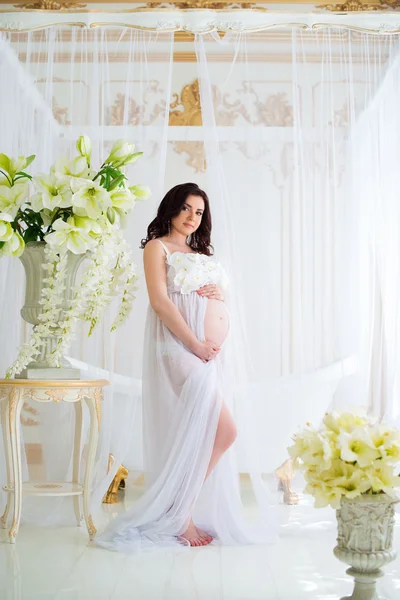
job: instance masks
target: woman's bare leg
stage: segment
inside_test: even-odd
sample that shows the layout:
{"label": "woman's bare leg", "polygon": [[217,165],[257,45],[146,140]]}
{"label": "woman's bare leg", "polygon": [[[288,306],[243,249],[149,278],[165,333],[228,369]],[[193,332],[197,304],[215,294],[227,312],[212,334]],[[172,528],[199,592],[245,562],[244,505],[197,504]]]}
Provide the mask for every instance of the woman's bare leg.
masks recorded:
{"label": "woman's bare leg", "polygon": [[237,436],[237,429],[232,416],[226,404],[222,402],[221,410],[213,449],[206,475],[206,480],[222,456],[234,442]]}
{"label": "woman's bare leg", "polygon": [[[237,434],[236,426],[232,416],[224,401],[222,405],[212,453],[206,475],[206,480],[222,456],[235,441]],[[188,528],[182,536],[189,541],[192,546],[199,546],[209,544],[213,538],[203,531],[195,526],[192,520],[191,520]]]}

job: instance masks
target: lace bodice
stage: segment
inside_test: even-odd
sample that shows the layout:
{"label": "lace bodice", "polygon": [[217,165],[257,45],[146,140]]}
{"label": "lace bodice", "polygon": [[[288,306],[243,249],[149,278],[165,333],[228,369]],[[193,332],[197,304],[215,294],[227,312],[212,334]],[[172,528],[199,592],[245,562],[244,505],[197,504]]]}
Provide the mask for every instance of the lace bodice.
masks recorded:
{"label": "lace bodice", "polygon": [[164,244],[162,244],[166,252],[167,276],[167,284],[169,292],[179,292],[182,294],[188,294],[207,284],[215,284],[224,289],[226,289],[228,282],[227,276],[221,264],[214,257],[210,257],[203,254],[176,252],[170,253]]}

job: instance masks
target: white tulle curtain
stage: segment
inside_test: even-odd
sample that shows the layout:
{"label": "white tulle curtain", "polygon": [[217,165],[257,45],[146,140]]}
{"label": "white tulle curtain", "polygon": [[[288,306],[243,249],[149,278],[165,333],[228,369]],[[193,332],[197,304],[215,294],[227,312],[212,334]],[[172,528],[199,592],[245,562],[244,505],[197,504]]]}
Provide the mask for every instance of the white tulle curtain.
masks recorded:
{"label": "white tulle curtain", "polygon": [[[47,29],[38,32],[1,34],[0,66],[2,82],[7,81],[7,94],[2,94],[0,100],[1,151],[14,156],[36,154],[37,158],[31,167],[31,173],[46,172],[59,154],[74,155],[76,138],[83,134],[89,135],[93,143],[92,165],[100,167],[115,140],[125,137],[136,144],[136,149],[144,152],[143,158],[126,172],[131,182],[150,185],[152,197],[136,206],[126,230],[126,236],[132,248],[138,271],[142,275],[142,251],[138,248],[164,191],[164,176],[167,144],[168,108],[171,92],[173,34],[152,32],[123,28],[104,28],[90,31],[67,27]],[[96,474],[94,505],[98,508],[105,490],[123,460],[130,470],[141,466],[141,441],[137,424],[140,412],[141,376],[141,358],[145,309],[148,302],[143,276],[131,318],[115,334],[109,334],[116,307],[112,307],[92,337],[88,339],[86,326],[80,329],[70,354],[82,369],[84,378],[107,378],[113,384],[107,389],[103,406],[103,422]],[[24,426],[24,443],[41,449],[43,459],[40,464],[30,464],[31,477],[67,479],[71,477],[72,438],[74,419],[72,407],[61,405],[40,405],[35,425]],[[29,328],[21,319],[20,312],[24,299],[25,278],[19,261],[2,258],[0,262],[0,340],[0,367],[2,374],[15,358],[19,344],[29,336]],[[57,505],[51,498],[47,505],[43,502],[37,506],[31,501],[32,512],[26,509],[24,515],[43,516],[50,521]],[[107,472],[110,452],[115,457],[111,471]],[[0,480],[4,482],[4,464],[0,462]],[[24,418],[32,418],[32,413],[24,413]]]}
{"label": "white tulle curtain", "polygon": [[[76,28],[51,28],[38,32],[4,35],[4,46],[7,52],[2,58],[12,89],[1,101],[7,110],[2,111],[2,146],[5,152],[38,154],[32,166],[32,173],[48,168],[59,154],[72,155],[75,150],[75,141],[83,132],[90,136],[94,145],[92,165],[100,165],[117,138],[128,137],[144,155],[137,165],[129,168],[127,174],[133,183],[145,183],[152,188],[151,200],[137,206],[128,225],[127,236],[131,244],[137,264],[141,269],[142,255],[138,247],[163,191],[167,142],[168,108],[171,92],[173,34],[147,32],[133,29],[106,28],[89,31]],[[99,331],[88,341],[84,330],[73,350],[73,356],[118,373],[140,378],[141,366],[140,344],[131,343],[142,338],[145,295],[142,289],[129,323],[115,335],[108,336],[112,315],[105,320]],[[16,351],[18,339],[12,347],[2,348],[0,352],[0,365],[3,370]],[[21,322],[17,317],[12,322]]]}
{"label": "white tulle curtain", "polygon": [[363,353],[362,358],[369,376],[365,386],[369,405],[388,420],[400,425],[399,395],[400,343],[400,211],[399,195],[400,177],[398,166],[400,159],[400,118],[398,109],[400,98],[400,60],[398,56],[386,74],[376,95],[368,109],[360,119],[352,135],[352,161],[354,168],[353,187],[352,191],[358,207],[360,233],[359,238],[360,272],[359,277],[365,292],[362,307],[363,336],[362,341]]}
{"label": "white tulle curtain", "polygon": [[[229,270],[232,284],[228,300],[232,316],[233,353],[237,372],[236,414],[240,431],[240,470],[270,472],[286,458],[286,447],[295,428],[307,421],[317,422],[330,405],[370,404],[375,411],[396,418],[398,351],[398,251],[397,166],[398,36],[362,34],[339,28],[305,32],[287,28],[261,32],[198,35],[195,40],[197,62],[178,67],[173,61],[173,34],[112,27],[87,30],[65,27],[29,33],[3,34],[0,40],[1,81],[7,81],[7,93],[0,96],[1,151],[14,155],[37,153],[31,172],[46,170],[61,151],[71,155],[76,138],[83,132],[91,136],[94,146],[93,162],[98,164],[118,137],[129,137],[145,155],[128,173],[134,183],[147,183],[153,191],[152,198],[136,207],[126,232],[141,272],[142,256],[138,246],[166,189],[183,180],[194,180],[210,194],[213,219],[213,241],[217,254]],[[97,503],[113,472],[105,473],[110,450],[115,456],[114,469],[123,459],[131,469],[141,469],[140,397],[143,330],[147,297],[143,281],[129,322],[115,334],[109,334],[112,310],[90,340],[82,328],[70,355],[94,367],[87,376],[109,376],[113,382],[104,404],[105,415],[96,491]],[[29,332],[19,315],[24,293],[24,276],[18,260],[0,259],[0,368],[3,373]],[[203,127],[168,129],[172,77],[187,84],[199,78]],[[72,430],[73,418],[59,406],[42,407],[38,427],[23,427],[27,444],[43,440],[58,418],[63,431]],[[203,143],[207,170],[199,174],[180,167],[168,138]],[[60,477],[70,469],[69,447],[66,443],[58,473]],[[258,466],[253,459],[257,453],[262,457]],[[50,437],[48,447],[57,442]]]}
{"label": "white tulle curtain", "polygon": [[[241,329],[237,334],[237,357],[242,365],[247,357],[248,367],[242,371],[243,395],[256,424],[263,469],[269,472],[285,455],[285,448],[297,426],[311,420],[315,425],[329,406],[368,404],[368,383],[372,374],[365,358],[363,335],[372,322],[365,319],[365,295],[370,281],[358,275],[366,257],[360,253],[360,239],[365,240],[365,229],[360,227],[360,214],[366,209],[355,194],[352,184],[354,174],[352,133],[360,116],[368,111],[378,87],[399,47],[397,37],[360,34],[343,29],[330,28],[315,32],[294,31],[288,41],[288,32],[228,33],[221,41],[218,35],[197,36],[196,43],[207,167],[206,184],[212,198],[216,244],[219,252],[230,258],[230,265],[236,281],[235,301]],[[370,169],[363,169],[363,186],[369,187]],[[382,252],[389,261],[389,249],[386,245]],[[372,162],[374,153],[365,149],[368,159]],[[380,160],[373,167],[383,174]],[[392,180],[389,185],[394,195],[397,188]],[[383,125],[375,118],[376,127]]]}

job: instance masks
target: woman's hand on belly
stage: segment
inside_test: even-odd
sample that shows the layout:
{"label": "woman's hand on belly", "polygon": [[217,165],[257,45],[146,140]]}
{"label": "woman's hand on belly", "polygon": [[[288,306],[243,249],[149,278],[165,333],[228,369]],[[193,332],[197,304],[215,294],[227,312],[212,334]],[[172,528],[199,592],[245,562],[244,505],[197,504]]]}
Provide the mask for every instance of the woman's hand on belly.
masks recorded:
{"label": "woman's hand on belly", "polygon": [[204,297],[208,297],[208,298],[217,300],[224,301],[224,298],[223,293],[220,287],[215,284],[207,284],[199,289],[198,291],[197,289],[197,294]]}
{"label": "woman's hand on belly", "polygon": [[208,362],[208,361],[213,359],[217,356],[220,351],[219,345],[215,343],[210,341],[206,341],[202,342],[199,341],[196,345],[192,350],[194,354],[204,362]]}

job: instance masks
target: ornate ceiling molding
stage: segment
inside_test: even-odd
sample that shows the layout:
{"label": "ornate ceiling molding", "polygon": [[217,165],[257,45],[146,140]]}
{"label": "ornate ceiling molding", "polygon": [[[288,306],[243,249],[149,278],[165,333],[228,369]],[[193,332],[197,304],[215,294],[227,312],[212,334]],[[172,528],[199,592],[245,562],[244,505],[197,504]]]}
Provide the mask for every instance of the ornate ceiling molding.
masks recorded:
{"label": "ornate ceiling molding", "polygon": [[[101,28],[128,28],[160,32],[174,32],[183,31],[202,34],[218,31],[256,32],[285,28],[288,30],[298,28],[307,31],[324,28],[339,28],[368,33],[400,33],[400,17],[394,9],[400,5],[400,0],[377,0],[373,5],[369,3],[368,10],[364,10],[360,0],[347,0],[344,4],[320,5],[318,12],[272,12],[255,9],[242,10],[237,8],[190,10],[175,8],[151,8],[141,7],[123,12],[89,11],[84,9],[72,10],[16,10],[8,12],[0,12],[0,30],[21,32],[56,27],[80,27],[88,29]],[[340,8],[341,13],[332,13]],[[380,10],[376,10],[379,1]]]}

